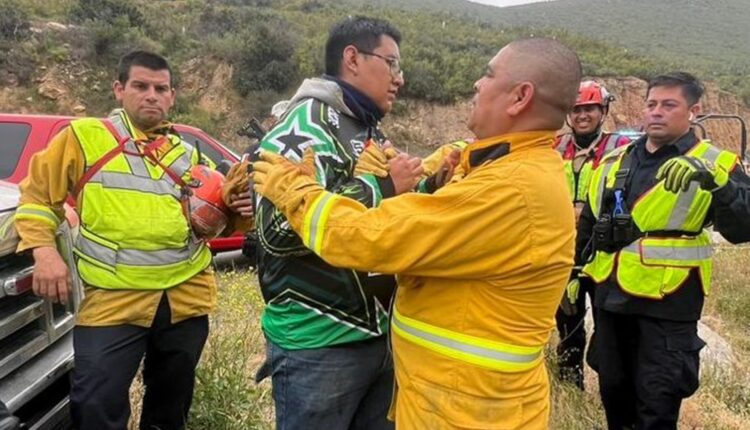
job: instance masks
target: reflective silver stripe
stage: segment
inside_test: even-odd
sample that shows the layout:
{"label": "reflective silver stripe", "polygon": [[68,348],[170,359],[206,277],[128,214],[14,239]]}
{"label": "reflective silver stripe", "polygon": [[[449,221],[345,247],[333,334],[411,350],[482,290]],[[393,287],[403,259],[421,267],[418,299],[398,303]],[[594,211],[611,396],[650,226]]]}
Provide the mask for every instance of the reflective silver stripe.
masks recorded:
{"label": "reflective silver stripe", "polygon": [[[169,167],[176,175],[182,178],[187,171],[189,171],[192,166],[189,153],[185,152],[172,163]],[[163,173],[162,178],[170,183],[174,184],[174,182],[170,176]]]}
{"label": "reflective silver stripe", "polygon": [[119,134],[121,138],[127,136],[131,136],[129,131],[122,118],[119,113],[114,115],[109,118],[113,125],[115,129]]}
{"label": "reflective silver stripe", "polygon": [[107,265],[113,267],[116,265],[117,259],[117,254],[116,250],[98,243],[83,236],[83,234],[79,233],[76,242],[76,248],[85,255],[90,257]]}
{"label": "reflective silver stripe", "polygon": [[149,251],[130,249],[122,249],[116,250],[100,244],[81,235],[79,235],[76,246],[80,252],[96,260],[113,267],[117,264],[122,264],[136,266],[158,266],[178,263],[189,260],[192,256],[194,252],[198,250],[198,245],[192,242],[186,247],[175,249],[169,249]]}
{"label": "reflective silver stripe", "polygon": [[[124,154],[130,168],[134,175],[141,177],[150,177],[150,174],[146,165],[146,163],[143,157],[129,154]],[[138,150],[132,139],[125,145],[126,150],[133,153],[137,153]]]}
{"label": "reflective silver stripe", "polygon": [[671,212],[664,230],[682,230],[685,223],[688,217],[690,208],[697,195],[700,185],[696,182],[691,182],[688,191],[678,193],[678,197],[675,205]]}
{"label": "reflective silver stripe", "polygon": [[710,244],[697,246],[657,246],[639,245],[643,242],[635,241],[621,250],[624,251],[642,255],[645,258],[652,260],[663,260],[686,261],[706,260],[711,258],[713,253],[713,248]]}
{"label": "reflective silver stripe", "polygon": [[[180,145],[184,147],[184,152],[168,166],[172,171],[180,177],[183,178],[186,173],[191,169],[192,165],[192,155],[194,148],[189,144],[180,138]],[[171,183],[175,183],[170,176],[165,173],[161,176]]]}
{"label": "reflective silver stripe", "polygon": [[315,247],[317,237],[319,228],[318,223],[320,219],[327,202],[335,196],[330,193],[326,193],[326,195],[319,201],[317,206],[316,206],[311,218],[310,228],[310,232],[309,247]]}
{"label": "reflective silver stripe", "polygon": [[657,260],[691,261],[707,260],[711,258],[713,253],[713,249],[711,245],[705,245],[701,246],[680,247],[668,246],[663,247],[657,246],[643,246],[643,257],[648,259]]}
{"label": "reflective silver stripe", "polygon": [[[125,150],[132,153],[139,153],[138,149],[129,131],[120,114],[111,116],[110,119],[114,127],[120,135],[120,138],[125,137],[129,137],[129,140],[125,144]],[[148,170],[143,157],[132,155],[125,153],[125,157],[133,174],[137,176],[150,177]]]}
{"label": "reflective silver stripe", "polygon": [[122,249],[117,252],[117,262],[121,264],[140,266],[158,266],[178,263],[189,260],[192,255],[191,246],[178,249],[168,249],[152,251],[147,251],[131,249]]}
{"label": "reflective silver stripe", "polygon": [[602,201],[605,188],[608,179],[608,175],[610,171],[615,163],[606,163],[601,167],[603,170],[599,181],[597,185],[597,197],[596,201],[598,207],[596,208],[597,216],[600,215],[601,211]]}
{"label": "reflective silver stripe", "polygon": [[722,151],[712,145],[708,144],[707,143],[708,147],[706,151],[701,158],[711,162],[713,164],[715,164],[718,158]]}
{"label": "reflective silver stripe", "polygon": [[468,344],[421,330],[405,324],[398,319],[395,313],[391,323],[404,332],[416,337],[425,341],[481,358],[519,364],[530,363],[538,359],[541,355],[541,351],[529,354],[522,354],[510,353]]}
{"label": "reflective silver stripe", "polygon": [[623,248],[622,249],[621,251],[629,252],[639,254],[640,250],[639,241],[637,241],[630,244]]}
{"label": "reflective silver stripe", "polygon": [[607,141],[605,142],[604,153],[605,154],[609,153],[610,152],[616,148],[616,144],[619,139],[619,135],[613,134],[611,134],[607,136]]}
{"label": "reflective silver stripe", "polygon": [[145,177],[135,176],[128,173],[99,171],[90,179],[89,183],[101,183],[104,187],[130,190],[159,195],[170,195],[180,199],[180,191],[173,186],[169,181],[163,180],[156,180]]}

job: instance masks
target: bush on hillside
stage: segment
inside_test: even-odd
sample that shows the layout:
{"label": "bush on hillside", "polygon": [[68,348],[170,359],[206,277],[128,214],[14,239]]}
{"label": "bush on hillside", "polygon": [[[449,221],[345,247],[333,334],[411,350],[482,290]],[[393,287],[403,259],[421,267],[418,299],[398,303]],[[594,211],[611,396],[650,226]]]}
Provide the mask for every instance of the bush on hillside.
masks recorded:
{"label": "bush on hillside", "polygon": [[152,40],[139,28],[130,26],[126,17],[121,17],[110,23],[98,20],[92,21],[88,21],[85,26],[90,35],[91,45],[91,51],[85,56],[89,59],[101,65],[110,66],[114,66],[121,56],[133,50],[142,49],[160,53],[162,49],[160,44]]}
{"label": "bush on hillside", "polygon": [[0,0],[0,40],[7,41],[20,41],[28,38],[30,34],[30,22],[29,17],[26,11],[22,9],[20,3],[14,0]]}
{"label": "bush on hillside", "polygon": [[235,68],[233,78],[235,87],[242,96],[246,96],[253,91],[272,90],[280,93],[299,80],[298,66],[293,57],[295,50],[295,43],[287,27],[282,23],[262,23],[244,32],[239,49],[232,61]]}
{"label": "bush on hillside", "polygon": [[90,21],[98,21],[113,24],[124,19],[130,26],[139,27],[143,27],[146,23],[146,19],[141,11],[130,0],[78,0],[78,3],[73,6],[71,10],[71,21],[80,24]]}

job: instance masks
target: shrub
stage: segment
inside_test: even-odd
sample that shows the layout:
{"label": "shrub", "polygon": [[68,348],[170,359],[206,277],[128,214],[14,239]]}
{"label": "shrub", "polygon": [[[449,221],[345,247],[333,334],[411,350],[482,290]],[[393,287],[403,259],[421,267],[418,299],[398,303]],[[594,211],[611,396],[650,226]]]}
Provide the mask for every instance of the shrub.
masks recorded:
{"label": "shrub", "polygon": [[299,80],[298,66],[293,57],[294,51],[294,42],[287,27],[282,22],[274,24],[270,23],[263,23],[250,30],[244,32],[240,49],[233,61],[235,68],[233,77],[235,87],[243,97],[253,91],[270,90],[280,92]]}
{"label": "shrub", "polygon": [[30,22],[29,17],[25,9],[22,9],[20,3],[14,0],[0,0],[0,40],[11,41],[19,41],[27,39],[30,34]]}
{"label": "shrub", "polygon": [[146,21],[144,16],[132,2],[127,0],[79,0],[77,4],[72,7],[71,12],[71,20],[75,23],[83,24],[87,21],[99,21],[113,24],[124,19],[130,26],[141,27],[145,25]]}

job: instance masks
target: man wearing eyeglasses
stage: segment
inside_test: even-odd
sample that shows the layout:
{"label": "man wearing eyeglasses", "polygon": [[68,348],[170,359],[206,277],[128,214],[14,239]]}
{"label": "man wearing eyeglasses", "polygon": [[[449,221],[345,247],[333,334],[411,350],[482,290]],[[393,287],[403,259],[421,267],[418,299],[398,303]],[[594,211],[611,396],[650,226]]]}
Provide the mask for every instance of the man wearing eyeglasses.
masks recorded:
{"label": "man wearing eyeglasses", "polygon": [[[395,286],[394,277],[331,266],[312,253],[291,229],[284,216],[269,200],[260,197],[256,214],[258,234],[259,279],[266,307],[262,319],[262,327],[267,340],[267,357],[257,376],[258,381],[271,375],[276,414],[277,429],[393,429],[393,424],[386,419],[393,388],[393,367],[387,341],[388,309]],[[363,153],[377,151],[385,140],[378,123],[391,109],[397,94],[404,82],[400,67],[400,33],[386,21],[355,16],[338,23],[331,29],[325,51],[326,75],[305,80],[276,124],[261,141],[260,148],[298,162],[308,148],[314,152],[316,181],[328,191],[352,198],[369,207],[375,207],[384,199],[414,189],[422,173],[421,160],[402,154],[383,158],[387,168],[384,174],[365,173],[359,161]]]}

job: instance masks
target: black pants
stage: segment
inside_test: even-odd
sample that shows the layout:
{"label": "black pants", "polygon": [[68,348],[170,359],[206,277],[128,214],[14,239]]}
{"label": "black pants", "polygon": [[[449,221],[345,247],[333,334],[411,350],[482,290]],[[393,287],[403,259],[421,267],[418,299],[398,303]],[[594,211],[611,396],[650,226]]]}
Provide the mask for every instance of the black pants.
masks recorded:
{"label": "black pants", "polygon": [[74,427],[79,430],[126,430],[130,414],[129,388],[145,353],[143,373],[145,388],[140,424],[141,430],[172,430],[185,428],[187,417],[192,400],[195,370],[208,334],[208,316],[192,318],[173,325],[170,321],[170,310],[166,294],[164,294],[151,327],[146,328],[129,325],[102,327],[91,327],[77,326],[74,330],[75,365],[71,391],[71,405]]}
{"label": "black pants", "polygon": [[556,314],[557,329],[561,340],[557,347],[557,357],[559,376],[561,380],[573,383],[582,390],[584,386],[584,370],[583,361],[586,344],[585,316],[586,312],[586,295],[588,294],[593,304],[596,285],[589,278],[583,276],[580,280],[580,288],[576,303],[576,314],[567,316],[559,307]]}
{"label": "black pants", "polygon": [[678,322],[639,316],[618,314],[599,309],[597,315],[596,335],[594,341],[597,345],[596,356],[599,367],[599,386],[609,428],[615,430],[630,428],[638,430],[676,430],[682,400],[693,394],[699,386],[699,351],[706,344],[697,336],[697,322]]}

